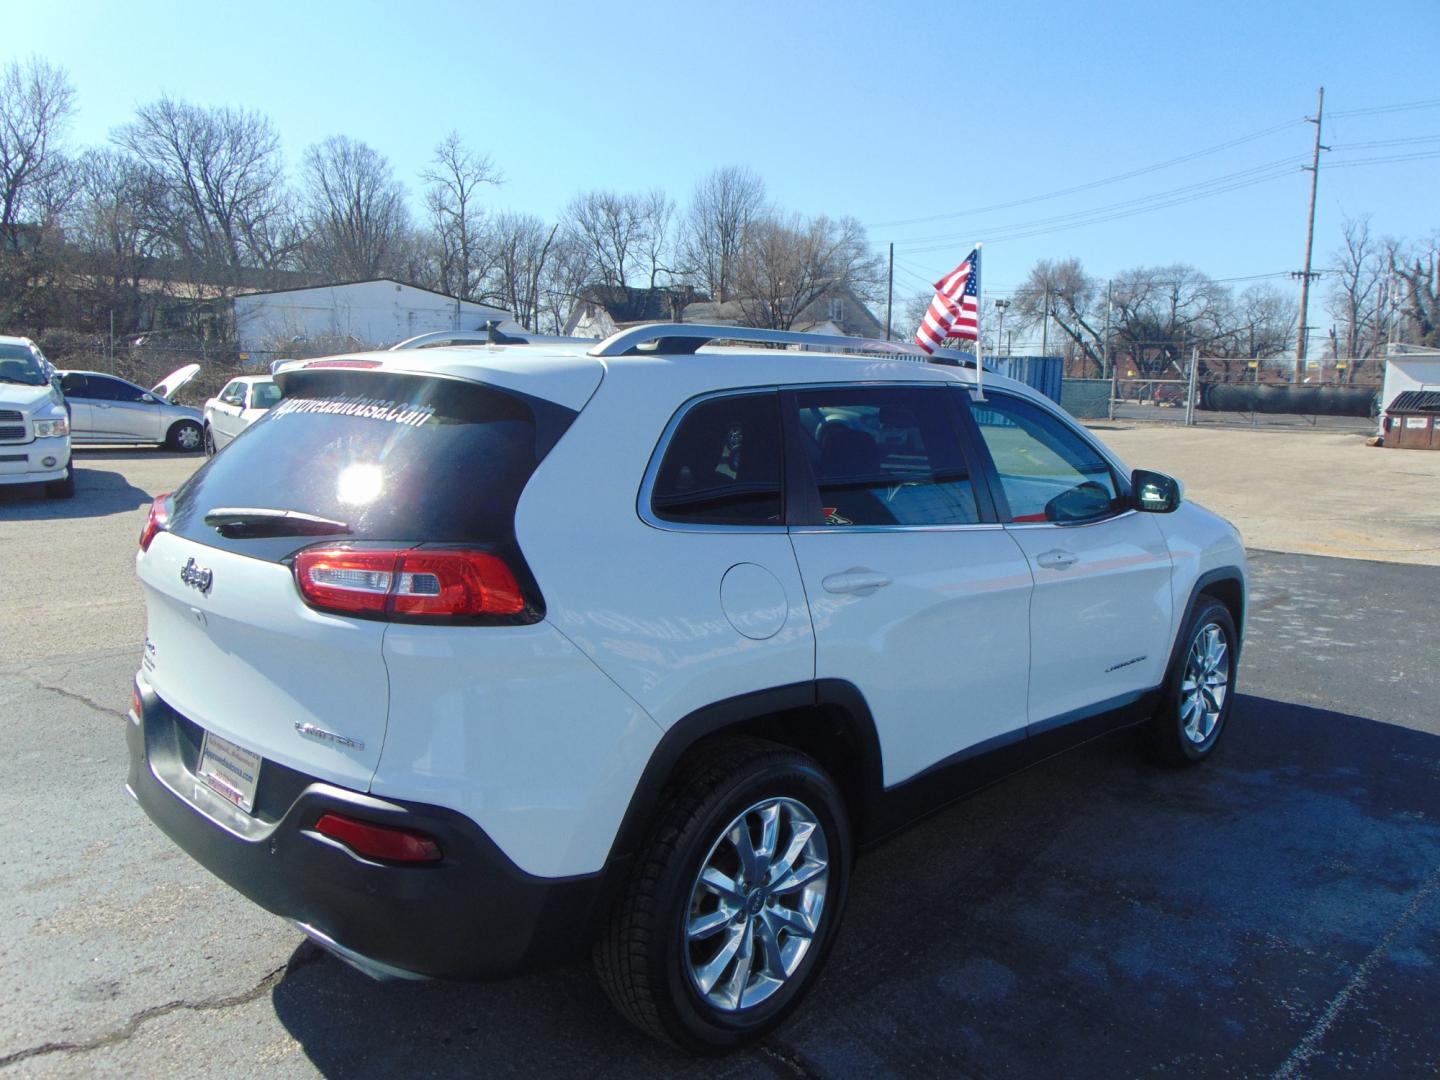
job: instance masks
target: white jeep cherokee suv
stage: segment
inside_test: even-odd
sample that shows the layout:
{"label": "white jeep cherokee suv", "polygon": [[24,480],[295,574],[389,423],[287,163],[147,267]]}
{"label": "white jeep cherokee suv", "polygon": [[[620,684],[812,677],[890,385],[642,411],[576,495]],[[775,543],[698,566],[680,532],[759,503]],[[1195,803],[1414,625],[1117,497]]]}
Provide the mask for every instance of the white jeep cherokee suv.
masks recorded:
{"label": "white jeep cherokee suv", "polygon": [[[620,1012],[647,1032],[690,1050],[723,1050],[778,1024],[814,981],[839,928],[856,848],[993,778],[1117,726],[1144,722],[1161,757],[1182,764],[1209,756],[1231,710],[1246,592],[1244,551],[1230,524],[1188,502],[1170,477],[1128,469],[1062,411],[1024,385],[957,366],[843,353],[904,347],[763,331],[672,325],[625,330],[602,343],[463,345],[291,363],[276,374],[284,399],[174,494],[156,500],[136,558],[149,620],[129,731],[129,790],[163,831],[218,876],[364,971],[387,976],[486,977],[592,950],[601,979]],[[792,349],[713,347],[714,339],[793,345]]]}

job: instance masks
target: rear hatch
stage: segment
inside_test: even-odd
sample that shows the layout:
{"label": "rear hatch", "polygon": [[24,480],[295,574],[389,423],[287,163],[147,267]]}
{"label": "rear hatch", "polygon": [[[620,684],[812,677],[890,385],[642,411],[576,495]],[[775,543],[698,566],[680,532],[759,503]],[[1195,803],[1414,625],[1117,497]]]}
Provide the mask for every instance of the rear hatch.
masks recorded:
{"label": "rear hatch", "polygon": [[[159,697],[190,721],[266,759],[351,788],[367,789],[382,751],[389,709],[389,686],[381,646],[393,620],[451,623],[461,633],[476,632],[477,624],[529,623],[543,617],[543,600],[515,544],[512,514],[533,471],[577,415],[573,409],[514,388],[526,380],[504,371],[509,387],[426,374],[341,367],[296,370],[279,376],[285,399],[193,475],[168,501],[168,521],[136,561],[148,608],[144,676]],[[466,572],[490,559],[513,574],[513,587],[499,613],[446,613],[436,606],[448,595],[443,568],[463,554]],[[403,582],[415,591],[407,607],[381,594]],[[599,365],[583,373],[590,386],[568,395],[579,405],[599,381]],[[316,569],[302,596],[296,562],[304,575]],[[378,566],[389,576],[344,568]]]}

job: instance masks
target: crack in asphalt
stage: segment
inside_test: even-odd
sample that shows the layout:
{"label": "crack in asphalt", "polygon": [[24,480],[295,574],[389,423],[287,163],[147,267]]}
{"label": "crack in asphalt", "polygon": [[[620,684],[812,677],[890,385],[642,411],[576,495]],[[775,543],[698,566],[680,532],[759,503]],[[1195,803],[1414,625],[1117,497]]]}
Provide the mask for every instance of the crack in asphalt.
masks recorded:
{"label": "crack in asphalt", "polygon": [[17,1051],[0,1058],[0,1069],[35,1058],[55,1054],[72,1054],[88,1052],[127,1042],[148,1022],[178,1011],[220,1011],[251,1003],[272,990],[297,971],[323,958],[324,951],[312,943],[305,942],[286,964],[268,973],[253,988],[234,995],[194,1002],[181,999],[146,1008],[134,1014],[122,1026],[93,1039],[77,1042],[49,1042]]}
{"label": "crack in asphalt", "polygon": [[63,688],[39,682],[21,675],[17,678],[37,690],[53,692],[67,699],[85,706],[108,717],[117,717],[121,719],[128,719],[128,713],[99,703],[88,697]]}
{"label": "crack in asphalt", "polygon": [[773,1042],[758,1044],[754,1049],[756,1054],[765,1059],[765,1064],[781,1075],[799,1077],[809,1080],[824,1080],[825,1074],[807,1060],[796,1050]]}

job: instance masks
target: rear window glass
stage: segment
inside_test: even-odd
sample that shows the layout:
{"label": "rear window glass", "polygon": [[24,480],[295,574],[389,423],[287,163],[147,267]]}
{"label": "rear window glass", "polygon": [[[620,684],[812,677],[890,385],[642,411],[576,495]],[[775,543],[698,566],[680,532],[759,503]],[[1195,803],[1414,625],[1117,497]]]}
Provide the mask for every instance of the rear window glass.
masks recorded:
{"label": "rear window glass", "polygon": [[257,409],[269,409],[281,400],[281,390],[274,382],[254,383],[251,407]]}
{"label": "rear window glass", "polygon": [[699,403],[686,413],[666,449],[654,484],[651,509],[660,520],[680,523],[722,525],[776,525],[782,523],[782,462],[778,396],[772,392],[723,396]]}
{"label": "rear window glass", "polygon": [[205,513],[218,508],[259,508],[293,510],[349,525],[345,540],[453,543],[497,542],[511,539],[515,506],[533,471],[573,419],[575,412],[542,399],[470,382],[385,373],[326,371],[292,373],[284,384],[285,396],[240,437],[209,461],[176,493],[170,529],[197,542],[278,560],[317,540],[315,536],[226,538],[204,523]]}

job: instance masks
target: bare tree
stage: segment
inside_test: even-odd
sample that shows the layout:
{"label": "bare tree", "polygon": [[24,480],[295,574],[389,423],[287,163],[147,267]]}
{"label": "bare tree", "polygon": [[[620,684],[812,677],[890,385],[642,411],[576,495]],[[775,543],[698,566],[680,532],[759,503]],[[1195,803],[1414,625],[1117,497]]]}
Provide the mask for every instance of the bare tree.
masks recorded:
{"label": "bare tree", "polygon": [[1039,327],[1047,316],[1073,348],[1077,356],[1094,365],[1097,374],[1104,374],[1104,328],[1106,297],[1104,285],[1086,273],[1077,258],[1056,261],[1044,260],[1038,261],[1012,299],[1013,309],[1010,313],[1019,327]]}
{"label": "bare tree", "polygon": [[655,188],[638,197],[639,212],[644,228],[639,241],[639,253],[649,289],[656,289],[662,274],[673,278],[674,270],[672,263],[674,203],[662,189]]}
{"label": "bare tree", "polygon": [[398,247],[409,223],[404,186],[395,179],[387,160],[368,145],[344,136],[333,136],[307,150],[304,158],[306,239],[302,254],[306,266],[338,280],[373,279],[394,270]]}
{"label": "bare tree", "polygon": [[1389,268],[1383,244],[1370,234],[1369,215],[1358,218],[1348,219],[1343,224],[1343,246],[1334,252],[1334,280],[1328,296],[1328,310],[1336,320],[1334,347],[1338,358],[1361,359],[1375,355],[1383,339],[1381,301]]}
{"label": "bare tree", "polygon": [[421,175],[427,186],[425,199],[432,226],[436,234],[440,259],[439,272],[441,291],[470,300],[478,295],[488,268],[484,255],[483,242],[485,212],[481,199],[483,188],[503,184],[503,177],[489,157],[466,147],[458,132],[452,131],[436,148],[430,165]]}
{"label": "bare tree", "polygon": [[1184,361],[1194,347],[1205,351],[1223,346],[1231,300],[1228,290],[1192,266],[1177,264],[1171,266],[1134,268],[1117,275],[1113,281],[1112,352],[1127,357],[1133,370],[1153,378],[1184,371]]}
{"label": "bare tree", "polygon": [[540,269],[539,294],[539,310],[535,330],[563,333],[565,322],[590,279],[591,265],[587,251],[575,236],[562,228],[554,238],[546,260]]}
{"label": "bare tree", "polygon": [[203,108],[167,96],[137,109],[136,119],[115,132],[114,140],[148,166],[144,207],[148,228],[166,241],[175,254],[191,264],[192,272],[223,277],[222,285],[239,281],[235,271],[247,267],[279,268],[292,257],[299,240],[294,226],[293,199],[285,183],[277,135],[270,121],[260,114],[228,108]]}
{"label": "bare tree", "polygon": [[12,250],[20,247],[19,228],[24,217],[31,218],[30,224],[46,225],[52,209],[42,197],[48,187],[53,195],[54,185],[66,166],[58,146],[74,110],[74,94],[66,72],[35,56],[23,64],[12,60],[0,75],[0,242]]}
{"label": "bare tree", "polygon": [[1390,268],[1399,281],[1401,292],[1400,307],[1404,323],[1404,335],[1410,343],[1440,347],[1440,232],[1436,232],[1426,240],[1406,248],[1394,247],[1390,255]]}
{"label": "bare tree", "polygon": [[489,230],[487,246],[493,253],[495,265],[487,295],[511,312],[516,321],[528,328],[538,330],[545,269],[559,229],[558,224],[548,226],[539,218],[526,214],[502,213],[495,218]]}
{"label": "bare tree", "polygon": [[746,325],[789,331],[814,302],[834,291],[848,290],[871,300],[881,280],[882,262],[870,249],[863,225],[853,218],[832,219],[822,216],[807,221],[795,214],[787,218],[771,215],[756,221],[748,228],[735,272],[734,289]]}
{"label": "bare tree", "polygon": [[565,228],[588,263],[591,282],[608,286],[627,286],[635,283],[637,274],[650,269],[653,282],[656,261],[648,258],[657,249],[649,195],[593,190],[575,196],[568,205],[564,214]]}
{"label": "bare tree", "polygon": [[162,242],[146,229],[141,210],[147,190],[144,166],[128,155],[106,147],[87,150],[74,165],[79,195],[67,221],[67,230],[84,270],[76,289],[86,295],[86,305],[95,316],[97,329],[112,311],[121,330],[127,333],[138,328],[143,301],[143,282],[154,281],[165,273],[155,258]]}
{"label": "bare tree", "polygon": [[1295,298],[1271,285],[1252,284],[1237,296],[1229,320],[1232,338],[1231,355],[1256,360],[1279,357],[1294,347],[1298,320],[1298,306]]}
{"label": "bare tree", "polygon": [[732,298],[735,269],[747,231],[764,210],[765,188],[761,178],[743,166],[729,166],[711,171],[694,188],[682,227],[680,247],[687,275],[719,303]]}

